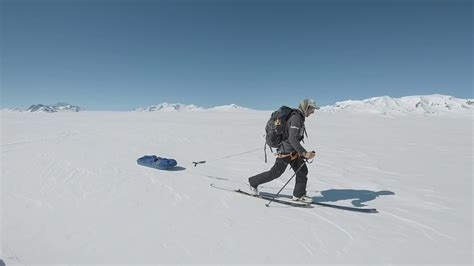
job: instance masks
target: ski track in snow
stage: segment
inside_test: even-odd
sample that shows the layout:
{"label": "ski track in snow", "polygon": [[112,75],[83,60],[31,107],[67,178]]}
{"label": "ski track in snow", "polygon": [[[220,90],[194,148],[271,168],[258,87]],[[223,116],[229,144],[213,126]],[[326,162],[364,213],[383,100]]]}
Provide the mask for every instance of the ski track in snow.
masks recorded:
{"label": "ski track in snow", "polygon": [[419,228],[426,237],[432,240],[436,240],[430,235],[425,231],[430,231],[435,234],[445,238],[447,238],[451,240],[456,240],[455,238],[448,235],[442,233],[433,228],[416,221],[406,218],[400,216],[389,212],[387,211],[381,211],[382,214],[385,214],[393,217],[399,220],[406,222],[406,223],[414,226]]}
{"label": "ski track in snow", "polygon": [[55,189],[59,188],[63,188],[66,184],[75,182],[79,176],[84,176],[85,172],[79,169],[71,167],[70,163],[66,161],[54,161],[52,160],[46,164],[45,168],[40,175],[40,187],[39,191],[44,194],[52,193]]}
{"label": "ski track in snow", "polygon": [[302,210],[300,211],[304,211],[308,214],[312,216],[318,217],[319,220],[322,220],[328,223],[333,226],[337,229],[343,233],[351,240],[355,239],[354,238],[350,233],[335,222],[334,222],[327,218],[317,214],[314,210],[315,209],[311,209],[314,211],[308,210]]}
{"label": "ski track in snow", "polygon": [[33,198],[27,195],[18,193],[12,194],[14,193],[6,193],[5,195],[6,197],[15,198],[21,199],[25,201],[27,206],[34,206],[38,208],[43,208],[41,207],[45,206],[50,210],[54,209],[53,208],[52,204],[43,201],[38,199]]}
{"label": "ski track in snow", "polygon": [[[44,142],[49,142],[53,141],[57,142],[62,141],[70,137],[75,136],[79,134],[79,132],[75,131],[71,131],[73,132],[63,132],[58,135],[49,137],[33,139],[2,144],[2,152],[6,153],[7,152],[17,151],[18,147],[25,148],[24,146],[31,144],[34,144]],[[11,149],[6,149],[6,148],[10,148]]]}
{"label": "ski track in snow", "polygon": [[184,197],[171,186],[167,185],[163,185],[163,187],[167,190],[168,194],[170,194],[174,201],[174,202],[181,201],[183,198]]}
{"label": "ski track in snow", "polygon": [[[341,241],[345,243],[344,248],[350,245],[354,239],[354,237],[349,231],[345,229],[337,223],[328,218],[321,215],[317,214],[317,211],[320,211],[324,213],[324,211],[320,208],[304,209],[287,207],[290,209],[298,212],[302,212],[310,216],[316,217],[316,220],[322,221],[328,224],[333,227],[344,235],[349,239],[349,243],[348,241]],[[318,250],[310,247],[312,246],[303,241],[299,241],[302,243],[298,244],[306,251],[309,256],[314,256],[315,254],[312,250]],[[311,239],[318,239],[321,248],[327,253],[329,252],[323,248],[325,247],[318,236]],[[293,223],[297,221],[302,218],[298,218],[296,219],[290,219]],[[348,216],[352,213],[346,213]],[[363,217],[367,214],[362,214]],[[327,210],[326,214],[329,212]],[[345,248],[342,249],[345,250]],[[279,203],[274,203],[277,204]]]}

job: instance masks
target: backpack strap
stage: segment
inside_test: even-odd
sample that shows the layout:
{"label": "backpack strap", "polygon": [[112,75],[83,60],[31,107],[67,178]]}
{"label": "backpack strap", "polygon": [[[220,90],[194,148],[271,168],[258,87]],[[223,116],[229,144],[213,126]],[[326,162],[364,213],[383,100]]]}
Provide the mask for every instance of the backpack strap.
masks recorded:
{"label": "backpack strap", "polygon": [[[286,122],[287,123],[292,116],[296,114],[300,115],[302,117],[303,121],[304,124],[305,119],[304,115],[297,110],[299,109],[293,109],[290,114],[289,114],[287,119]],[[287,126],[287,125],[286,123],[285,128],[286,127],[283,133],[284,137],[283,139],[287,139],[288,137],[288,130],[286,130]],[[304,129],[306,130],[305,126]]]}
{"label": "backpack strap", "polygon": [[[299,109],[294,109],[290,115],[289,114],[288,120],[291,119],[289,118],[295,114],[297,114],[301,116],[303,120],[303,128],[304,136],[307,136],[305,137],[308,138],[308,135],[306,130],[306,126],[304,125],[305,119],[304,113],[303,115],[302,113],[297,110]],[[284,134],[286,138],[288,137],[286,135],[289,133],[285,132]],[[300,140],[301,141],[304,143],[305,143],[304,141],[304,137]]]}
{"label": "backpack strap", "polygon": [[293,109],[287,117],[285,124],[285,127],[283,133],[283,140],[289,139],[288,138],[289,133],[287,129],[288,127],[288,122],[292,116],[298,113],[297,109]]}
{"label": "backpack strap", "polygon": [[267,156],[266,149],[267,145],[265,141],[264,146],[264,151],[265,159],[265,163],[267,163]]}

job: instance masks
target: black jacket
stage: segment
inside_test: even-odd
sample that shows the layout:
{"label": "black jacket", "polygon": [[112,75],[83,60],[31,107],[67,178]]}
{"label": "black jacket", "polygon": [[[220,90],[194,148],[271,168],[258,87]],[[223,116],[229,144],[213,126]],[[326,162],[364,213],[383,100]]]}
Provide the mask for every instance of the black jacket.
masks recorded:
{"label": "black jacket", "polygon": [[295,151],[302,156],[306,151],[300,143],[304,137],[305,127],[304,123],[305,121],[305,117],[301,110],[297,109],[289,118],[286,124],[286,130],[288,138],[282,142],[280,146],[277,150],[282,153],[290,153]]}

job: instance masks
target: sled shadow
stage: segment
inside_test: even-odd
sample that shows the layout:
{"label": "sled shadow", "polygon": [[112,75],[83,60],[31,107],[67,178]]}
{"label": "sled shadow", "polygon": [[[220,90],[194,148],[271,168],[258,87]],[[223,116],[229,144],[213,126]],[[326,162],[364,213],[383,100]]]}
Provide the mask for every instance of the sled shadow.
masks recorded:
{"label": "sled shadow", "polygon": [[326,190],[321,192],[321,196],[317,196],[312,198],[314,202],[335,202],[343,200],[351,200],[352,205],[356,207],[362,207],[366,206],[364,203],[371,201],[375,199],[380,196],[396,195],[391,191],[375,191],[365,190],[343,189],[332,189]]}
{"label": "sled shadow", "polygon": [[168,171],[182,171],[186,169],[185,167],[178,166],[174,166],[176,167],[173,167],[169,169],[166,170]]}

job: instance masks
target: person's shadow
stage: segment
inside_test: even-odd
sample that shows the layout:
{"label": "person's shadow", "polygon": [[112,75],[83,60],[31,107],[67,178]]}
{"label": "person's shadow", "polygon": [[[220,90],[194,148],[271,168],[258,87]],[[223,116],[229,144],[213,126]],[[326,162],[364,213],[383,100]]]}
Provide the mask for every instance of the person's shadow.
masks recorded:
{"label": "person's shadow", "polygon": [[391,191],[376,191],[378,192],[367,190],[341,189],[329,189],[331,190],[322,191],[320,196],[312,197],[313,201],[318,202],[334,202],[344,200],[351,200],[352,205],[356,207],[362,207],[367,206],[363,203],[376,199],[378,196],[395,195],[395,193]]}

